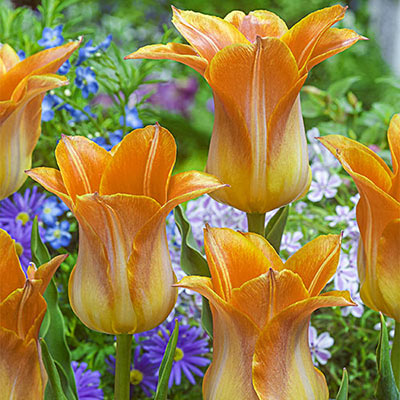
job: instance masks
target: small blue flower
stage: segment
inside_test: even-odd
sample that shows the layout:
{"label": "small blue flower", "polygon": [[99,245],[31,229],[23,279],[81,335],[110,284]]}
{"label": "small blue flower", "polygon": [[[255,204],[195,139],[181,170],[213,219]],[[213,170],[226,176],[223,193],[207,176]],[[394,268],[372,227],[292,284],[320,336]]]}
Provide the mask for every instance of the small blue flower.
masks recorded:
{"label": "small blue flower", "polygon": [[97,46],[93,46],[93,40],[89,40],[83,47],[79,49],[78,59],[76,63],[76,66],[78,66],[82,64],[82,63],[93,55],[100,50],[104,50],[104,51],[109,47],[112,40],[112,35],[108,35],[106,39]]}
{"label": "small blue flower", "polygon": [[61,247],[65,247],[68,246],[71,240],[71,234],[69,233],[69,229],[70,225],[68,221],[65,220],[61,222],[56,222],[54,226],[47,228],[45,235],[45,240],[50,243],[53,248],[57,250]]}
{"label": "small blue flower", "polygon": [[99,137],[95,137],[91,140],[94,142],[105,149],[106,150],[108,151],[113,147],[109,144],[108,144],[105,138],[101,136],[97,136]]}
{"label": "small blue flower", "polygon": [[123,137],[123,133],[122,129],[118,129],[113,132],[109,132],[109,141],[112,146],[112,147],[119,143],[122,139]]}
{"label": "small blue flower", "polygon": [[57,218],[63,214],[64,214],[65,210],[63,206],[61,206],[62,203],[65,207],[64,203],[59,202],[55,196],[50,196],[52,197],[47,198],[43,205],[42,211],[40,215],[41,220],[46,224],[52,226],[57,222]]}
{"label": "small blue flower", "polygon": [[44,29],[42,33],[42,37],[38,42],[39,45],[46,48],[47,49],[55,47],[61,45],[64,41],[62,34],[63,25],[59,25],[53,29],[47,27],[45,28]]}
{"label": "small blue flower", "polygon": [[17,53],[18,56],[21,62],[23,60],[26,58],[26,54],[23,50],[19,50]]}
{"label": "small blue flower", "polygon": [[44,97],[42,104],[42,115],[41,117],[42,121],[46,122],[52,120],[54,117],[54,109],[61,109],[65,108],[64,106],[56,107],[59,105],[63,102],[63,100],[57,96],[48,94]]}
{"label": "small blue flower", "polygon": [[[134,129],[142,128],[143,124],[138,115],[138,111],[135,107],[131,108],[130,109],[127,105],[125,108],[126,116],[126,121],[125,125]],[[124,116],[121,116],[119,122],[121,126],[123,126],[125,121]]]}
{"label": "small blue flower", "polygon": [[69,71],[71,67],[71,64],[69,60],[66,60],[61,66],[58,70],[58,73],[62,75],[66,75]]}
{"label": "small blue flower", "polygon": [[79,364],[73,360],[71,364],[74,373],[77,391],[79,400],[103,400],[103,391],[99,388],[100,384],[100,379],[101,375],[99,371],[92,371],[86,368],[89,366],[84,362]]}
{"label": "small blue flower", "polygon": [[[70,124],[85,121],[89,119],[87,115],[83,112],[81,110],[75,109],[72,106],[68,105],[68,109],[66,106],[65,108],[70,114],[72,116],[72,120],[68,121],[69,123]],[[84,109],[91,117],[96,118],[96,114],[92,113],[90,107],[91,106],[85,106]]]}
{"label": "small blue flower", "polygon": [[95,93],[99,90],[99,86],[96,80],[96,75],[94,71],[89,67],[84,68],[79,66],[75,71],[76,73],[75,83],[78,88],[82,90],[82,95],[84,98],[88,98],[89,93]]}

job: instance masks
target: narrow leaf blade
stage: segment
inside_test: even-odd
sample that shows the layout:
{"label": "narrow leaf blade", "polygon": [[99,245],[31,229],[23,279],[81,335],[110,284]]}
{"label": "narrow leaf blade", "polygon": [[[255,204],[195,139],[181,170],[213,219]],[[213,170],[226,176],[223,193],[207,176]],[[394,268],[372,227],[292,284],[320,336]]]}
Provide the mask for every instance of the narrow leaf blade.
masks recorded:
{"label": "narrow leaf blade", "polygon": [[346,369],[344,368],[343,370],[343,374],[341,384],[337,395],[336,400],[348,400],[348,374]]}
{"label": "narrow leaf blade", "polygon": [[285,206],[280,208],[270,220],[266,226],[265,235],[266,238],[276,251],[278,254],[280,248],[282,237],[287,220],[289,213],[289,206]]}

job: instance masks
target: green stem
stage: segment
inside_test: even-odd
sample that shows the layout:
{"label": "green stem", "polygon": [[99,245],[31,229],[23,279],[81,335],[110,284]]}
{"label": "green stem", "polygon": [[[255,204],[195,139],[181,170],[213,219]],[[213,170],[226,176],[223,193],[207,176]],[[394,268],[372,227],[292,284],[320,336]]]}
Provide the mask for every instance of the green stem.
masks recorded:
{"label": "green stem", "polygon": [[262,235],[264,238],[265,234],[265,214],[247,213],[248,229],[249,232],[253,232]]}
{"label": "green stem", "polygon": [[391,362],[395,381],[398,388],[400,389],[400,323],[396,321],[395,326],[395,335],[393,341],[392,349],[391,354]]}
{"label": "green stem", "polygon": [[117,336],[116,366],[115,377],[115,400],[130,400],[130,372],[131,352],[132,334],[122,334]]}

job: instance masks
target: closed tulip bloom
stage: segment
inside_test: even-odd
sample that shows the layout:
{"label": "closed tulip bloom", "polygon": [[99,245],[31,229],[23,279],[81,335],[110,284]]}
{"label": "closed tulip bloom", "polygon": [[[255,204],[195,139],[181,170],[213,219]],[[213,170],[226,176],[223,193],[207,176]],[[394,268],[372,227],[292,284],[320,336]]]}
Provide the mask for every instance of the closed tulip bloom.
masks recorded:
{"label": "closed tulip bloom", "polygon": [[308,162],[307,146],[300,105],[299,93],[311,68],[322,61],[348,48],[362,37],[350,29],[336,29],[330,27],[343,18],[346,9],[339,4],[310,14],[288,30],[286,24],[275,14],[262,10],[254,11],[247,15],[240,11],[233,11],[223,19],[190,11],[184,11],[173,8],[173,24],[190,45],[171,43],[146,46],[129,55],[126,59],[168,59],[177,61],[192,67],[204,77],[214,92],[215,117],[206,170],[231,186],[211,194],[215,199],[249,213],[264,213],[293,201],[304,195],[308,189],[311,181],[311,174]]}
{"label": "closed tulip bloom", "polygon": [[0,275],[1,279],[0,290],[0,378],[1,398],[9,400],[24,400],[28,398],[34,400],[42,400],[44,396],[44,391],[47,381],[47,375],[42,362],[38,337],[41,324],[46,311],[46,303],[43,297],[44,292],[55,271],[67,255],[60,255],[37,269],[32,265],[28,268],[28,279],[24,273],[19,262],[14,241],[4,230],[0,230]]}
{"label": "closed tulip bloom", "polygon": [[109,152],[88,139],[78,136],[73,137],[63,136],[56,149],[56,158],[60,171],[49,168],[37,168],[27,172],[30,176],[63,200],[74,214],[79,222],[79,249],[77,263],[72,272],[69,283],[69,296],[72,308],[82,322],[92,329],[111,334],[137,333],[157,327],[168,316],[176,301],[177,289],[172,286],[176,281],[172,268],[167,244],[165,218],[172,209],[179,204],[223,186],[218,179],[205,173],[192,171],[170,176],[176,157],[176,146],[173,137],[166,129],[156,125],[133,131]]}
{"label": "closed tulip bloom", "polygon": [[241,233],[225,228],[221,229],[206,227],[205,232],[205,249],[211,277],[188,276],[182,279],[177,286],[195,290],[209,300],[213,317],[214,337],[213,361],[205,376],[203,384],[203,395],[205,400],[228,400],[235,399],[258,400],[328,400],[328,388],[323,374],[313,366],[308,340],[309,323],[312,312],[322,307],[354,305],[348,292],[333,291],[321,294],[322,289],[335,273],[339,259],[341,237],[336,235],[321,236],[304,246],[284,264],[270,244],[262,236],[252,233]]}
{"label": "closed tulip bloom", "polygon": [[358,249],[358,272],[361,284],[360,294],[363,301],[367,306],[388,316],[400,323],[400,169],[400,113],[392,118],[388,132],[388,140],[392,158],[392,171],[380,157],[367,147],[355,141],[339,135],[328,135],[319,139],[341,163],[343,167],[352,177],[360,194],[360,199],[357,207],[356,216],[361,236]]}
{"label": "closed tulip bloom", "polygon": [[32,153],[40,136],[41,128],[41,106],[44,95],[46,91],[68,84],[67,78],[54,74],[59,68],[79,46],[79,42],[71,42],[65,45],[39,52],[21,61],[15,51],[8,44],[0,45],[0,201],[19,189],[26,179],[25,170],[31,167]]}

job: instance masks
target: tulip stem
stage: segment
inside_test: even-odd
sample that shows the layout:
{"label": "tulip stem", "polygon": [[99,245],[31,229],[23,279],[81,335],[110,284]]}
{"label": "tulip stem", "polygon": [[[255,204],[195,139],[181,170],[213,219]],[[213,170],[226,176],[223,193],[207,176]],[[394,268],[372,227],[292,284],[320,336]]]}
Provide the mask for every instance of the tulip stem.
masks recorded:
{"label": "tulip stem", "polygon": [[395,326],[395,333],[393,341],[392,349],[391,354],[391,363],[395,381],[398,388],[400,388],[400,323],[396,321]]}
{"label": "tulip stem", "polygon": [[264,238],[265,234],[265,213],[261,214],[251,213],[247,213],[248,229],[249,232],[253,232],[262,235]]}
{"label": "tulip stem", "polygon": [[130,400],[130,374],[131,352],[132,334],[121,334],[117,336],[116,364],[115,377],[115,400]]}

